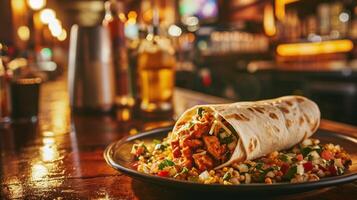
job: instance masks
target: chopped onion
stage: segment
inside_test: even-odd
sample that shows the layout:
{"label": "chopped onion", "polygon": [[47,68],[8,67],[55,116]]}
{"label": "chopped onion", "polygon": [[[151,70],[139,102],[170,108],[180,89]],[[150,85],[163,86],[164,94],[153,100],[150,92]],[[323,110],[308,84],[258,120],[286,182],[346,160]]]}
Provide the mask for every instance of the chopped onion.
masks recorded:
{"label": "chopped onion", "polygon": [[335,166],[342,168],[344,168],[344,167],[340,158],[336,158],[338,159],[334,159],[334,162]]}
{"label": "chopped onion", "polygon": [[310,152],[308,155],[311,155],[314,161],[315,160],[320,158],[320,157],[318,153],[315,151]]}
{"label": "chopped onion", "polygon": [[304,168],[302,164],[298,164],[300,165],[297,165],[297,174],[302,175],[304,174]]}
{"label": "chopped onion", "polygon": [[212,125],[210,129],[209,134],[212,135],[214,133],[215,127],[217,123],[217,121],[215,120]]}
{"label": "chopped onion", "polygon": [[248,166],[247,165],[242,163],[243,164],[239,164],[238,168],[240,173],[248,172],[249,170]]}
{"label": "chopped onion", "polygon": [[210,176],[207,170],[206,170],[199,175],[199,179],[204,181],[205,180],[209,179],[210,177]]}
{"label": "chopped onion", "polygon": [[304,147],[309,146],[311,146],[313,143],[311,139],[307,139],[303,140],[302,144]]}

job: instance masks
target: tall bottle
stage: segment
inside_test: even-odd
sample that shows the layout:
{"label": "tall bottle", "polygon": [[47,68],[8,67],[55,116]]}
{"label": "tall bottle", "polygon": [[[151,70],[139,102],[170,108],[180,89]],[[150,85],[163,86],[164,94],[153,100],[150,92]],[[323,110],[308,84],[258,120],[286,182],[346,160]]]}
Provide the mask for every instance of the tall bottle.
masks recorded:
{"label": "tall bottle", "polygon": [[[7,81],[6,70],[4,64],[3,66],[1,49],[0,50],[0,123],[4,122],[8,122],[10,118],[9,117],[9,109],[10,105],[9,104],[9,97]],[[1,43],[0,45],[1,47]]]}
{"label": "tall bottle", "polygon": [[175,79],[175,68],[176,62],[175,55],[175,51],[170,39],[163,34],[160,34],[159,25],[158,8],[154,9],[153,26],[145,40],[142,40],[138,51],[138,69],[140,97],[141,101],[140,108],[142,116],[147,117],[152,117],[154,118],[162,116],[166,116],[166,114],[171,114],[173,110],[173,105],[172,101]]}
{"label": "tall bottle", "polygon": [[116,99],[115,101],[117,106],[120,107],[132,106],[133,100],[130,89],[129,80],[129,63],[127,49],[125,34],[125,23],[124,6],[123,2],[115,0],[110,0],[105,2],[105,17],[103,21],[104,26],[108,27],[110,34],[112,45],[113,58],[113,62],[115,70],[116,88]]}

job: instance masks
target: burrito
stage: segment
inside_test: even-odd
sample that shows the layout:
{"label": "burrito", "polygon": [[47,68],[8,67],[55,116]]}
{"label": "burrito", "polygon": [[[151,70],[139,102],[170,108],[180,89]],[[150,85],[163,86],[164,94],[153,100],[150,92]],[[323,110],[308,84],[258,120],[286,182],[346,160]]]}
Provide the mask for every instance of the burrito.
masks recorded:
{"label": "burrito", "polygon": [[313,101],[301,96],[285,96],[279,98],[253,102],[240,102],[229,104],[207,105],[199,105],[192,108],[183,113],[176,123],[172,131],[168,136],[168,140],[171,146],[173,157],[179,161],[180,165],[190,168],[194,167],[201,171],[221,168],[237,162],[259,158],[272,152],[290,148],[300,142],[309,137],[318,129],[320,121],[320,112],[318,106]]}

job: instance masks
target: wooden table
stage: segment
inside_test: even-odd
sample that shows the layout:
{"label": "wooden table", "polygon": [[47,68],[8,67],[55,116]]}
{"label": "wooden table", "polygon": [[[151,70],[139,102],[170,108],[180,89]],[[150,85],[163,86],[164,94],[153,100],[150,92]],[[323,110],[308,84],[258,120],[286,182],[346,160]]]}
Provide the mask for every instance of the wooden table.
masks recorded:
{"label": "wooden table", "polygon": [[[71,115],[69,108],[65,80],[61,79],[57,81],[45,83],[42,87],[40,116],[38,123],[10,124],[0,129],[0,135],[1,165],[0,169],[1,185],[1,197],[7,199],[148,199],[221,199],[221,197],[230,197],[222,194],[193,193],[189,191],[184,191],[161,187],[135,180],[114,170],[107,165],[103,158],[103,151],[108,144],[119,139],[128,134],[134,134],[139,131],[172,124],[174,121],[144,122],[136,120],[122,122],[118,121],[116,117],[103,115]],[[357,183],[351,183],[336,187],[293,196],[271,197],[275,199],[342,199],[357,199]],[[175,98],[177,112],[181,112],[184,108],[197,103],[224,102],[224,100],[178,89]],[[335,122],[323,120],[320,128],[339,132],[357,137],[357,128]]]}

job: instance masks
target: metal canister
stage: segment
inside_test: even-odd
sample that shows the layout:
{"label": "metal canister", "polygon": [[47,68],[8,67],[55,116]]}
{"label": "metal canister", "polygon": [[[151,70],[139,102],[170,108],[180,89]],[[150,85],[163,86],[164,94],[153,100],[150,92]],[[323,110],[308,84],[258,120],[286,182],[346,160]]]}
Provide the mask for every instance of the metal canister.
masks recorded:
{"label": "metal canister", "polygon": [[73,110],[78,110],[109,111],[113,108],[115,99],[115,82],[114,69],[112,59],[111,45],[108,30],[102,26],[97,26],[87,27],[75,25],[71,27],[69,58],[68,80],[69,84],[70,103]]}

